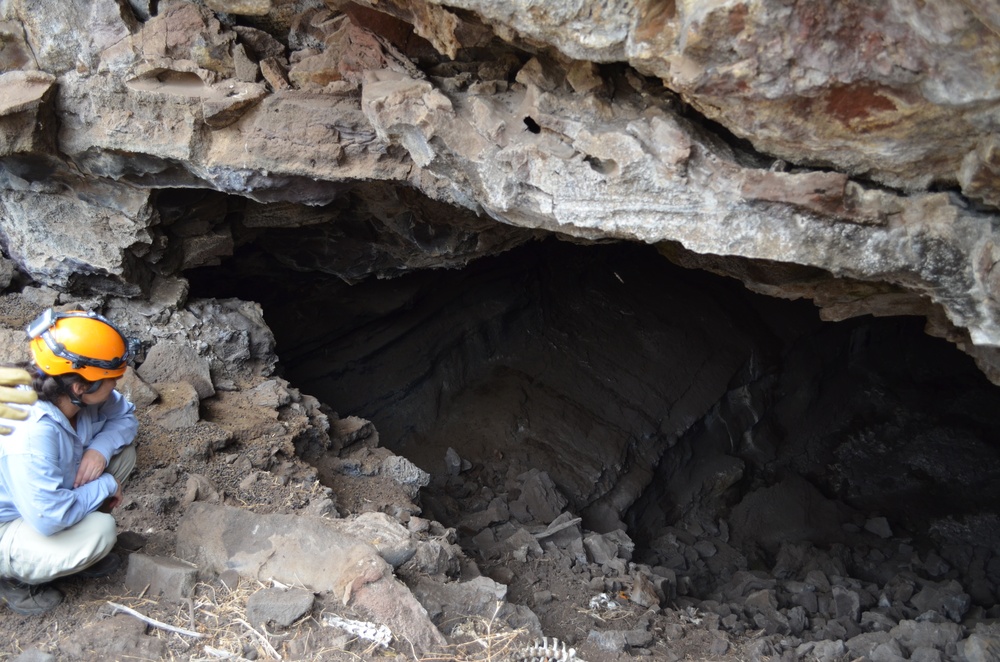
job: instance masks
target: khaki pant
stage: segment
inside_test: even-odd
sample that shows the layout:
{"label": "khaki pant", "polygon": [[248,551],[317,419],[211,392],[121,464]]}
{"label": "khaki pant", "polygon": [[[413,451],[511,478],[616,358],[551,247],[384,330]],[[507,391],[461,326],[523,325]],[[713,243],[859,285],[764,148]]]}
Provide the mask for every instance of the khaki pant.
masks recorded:
{"label": "khaki pant", "polygon": [[[117,538],[115,520],[112,515],[94,511],[73,526],[50,536],[44,536],[36,531],[21,518],[8,522],[0,523],[0,576],[17,579],[30,584],[40,584],[81,571],[105,557],[112,550]],[[134,445],[130,444],[112,458],[106,470],[112,474],[121,485],[135,467],[136,457]]]}

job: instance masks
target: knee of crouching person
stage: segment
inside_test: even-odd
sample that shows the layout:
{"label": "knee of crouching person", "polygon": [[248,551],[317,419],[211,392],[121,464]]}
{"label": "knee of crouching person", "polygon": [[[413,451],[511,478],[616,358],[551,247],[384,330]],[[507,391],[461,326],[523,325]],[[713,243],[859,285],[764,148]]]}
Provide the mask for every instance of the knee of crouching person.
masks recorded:
{"label": "knee of crouching person", "polygon": [[94,512],[87,516],[87,520],[92,520],[91,526],[97,547],[110,551],[117,541],[117,528],[115,519],[112,515],[101,512]]}

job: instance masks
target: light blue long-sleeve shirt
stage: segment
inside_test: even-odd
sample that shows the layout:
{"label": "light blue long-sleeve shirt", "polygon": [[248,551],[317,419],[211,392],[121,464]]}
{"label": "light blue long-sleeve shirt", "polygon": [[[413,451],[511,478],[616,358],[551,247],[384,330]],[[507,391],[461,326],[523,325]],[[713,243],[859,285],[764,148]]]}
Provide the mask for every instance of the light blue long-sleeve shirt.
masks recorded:
{"label": "light blue long-sleeve shirt", "polygon": [[139,428],[132,404],[117,391],[113,391],[103,404],[84,406],[77,415],[75,430],[62,412],[52,403],[40,401],[31,406],[28,418],[23,421],[3,421],[14,430],[9,437],[0,437],[0,522],[11,521],[20,517],[43,535],[51,535],[76,524],[117,491],[117,481],[107,471],[95,480],[74,489],[73,485],[84,451],[93,449],[101,453],[107,462],[119,450],[133,441]]}

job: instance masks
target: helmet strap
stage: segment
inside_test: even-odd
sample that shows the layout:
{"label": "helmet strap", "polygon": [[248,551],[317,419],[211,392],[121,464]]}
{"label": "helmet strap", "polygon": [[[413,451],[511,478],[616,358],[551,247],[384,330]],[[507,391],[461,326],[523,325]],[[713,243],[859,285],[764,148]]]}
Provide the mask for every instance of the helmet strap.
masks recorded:
{"label": "helmet strap", "polygon": [[68,386],[62,378],[57,378],[60,387],[63,392],[68,398],[71,403],[75,406],[82,409],[85,405],[79,397],[75,395],[72,389],[72,386]]}

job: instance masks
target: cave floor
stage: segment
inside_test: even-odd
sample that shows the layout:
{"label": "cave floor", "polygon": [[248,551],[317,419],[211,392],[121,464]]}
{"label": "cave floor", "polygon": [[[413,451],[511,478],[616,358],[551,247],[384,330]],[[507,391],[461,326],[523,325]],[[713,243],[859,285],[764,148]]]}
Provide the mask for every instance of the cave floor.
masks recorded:
{"label": "cave floor", "polygon": [[[376,659],[396,656],[390,651],[377,651],[356,640],[345,643],[342,633],[321,623],[322,613],[336,606],[329,596],[319,595],[312,613],[289,628],[266,633],[272,654],[246,624],[247,598],[265,584],[243,580],[233,590],[217,577],[203,580],[188,604],[129,592],[125,585],[126,563],[112,576],[94,581],[68,578],[56,582],[67,597],[61,605],[44,616],[27,617],[5,610],[0,621],[0,636],[8,644],[0,660],[12,660],[28,650],[55,653],[59,660],[125,659],[216,659],[211,650],[228,651],[237,659],[289,659],[320,660]],[[269,479],[256,481],[248,490],[240,459],[274,452],[264,435],[204,457],[183,450],[198,446],[198,439],[184,439],[147,424],[140,434],[137,468],[124,487],[125,502],[116,515],[119,525],[119,544],[115,551],[127,559],[130,552],[169,557],[175,554],[174,529],[191,495],[190,475],[209,477],[222,500],[262,513],[286,510],[298,497],[288,489],[291,475],[302,468],[292,461],[276,465]],[[631,659],[628,653],[608,653],[586,642],[590,629],[629,630],[645,618],[655,641],[643,649],[655,659],[746,660],[744,648],[752,642],[753,635],[739,640],[711,629],[691,611],[663,609],[651,613],[621,596],[612,596],[616,608],[591,605],[596,592],[571,564],[551,556],[519,563],[509,558],[492,564],[480,562],[481,572],[504,576],[508,584],[508,601],[528,605],[538,615],[547,636],[575,645],[579,661]],[[341,477],[333,487],[341,513],[389,509],[407,499],[391,481]],[[474,638],[489,645],[450,638],[455,653],[435,660],[515,660],[514,632],[483,622]],[[111,603],[122,604],[167,625],[208,633],[197,640],[148,625],[129,614],[115,613]],[[247,421],[246,410],[221,411],[216,403],[212,416]]]}

